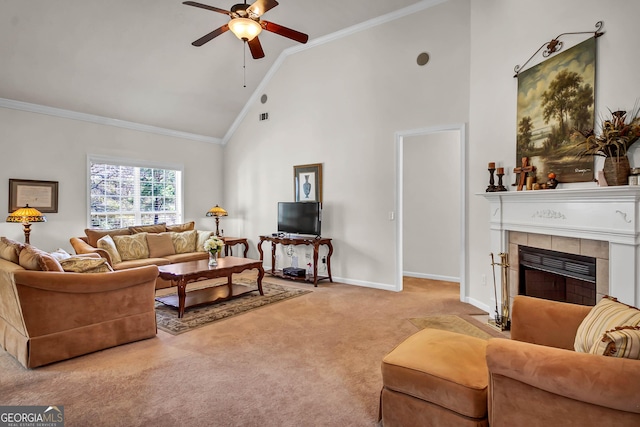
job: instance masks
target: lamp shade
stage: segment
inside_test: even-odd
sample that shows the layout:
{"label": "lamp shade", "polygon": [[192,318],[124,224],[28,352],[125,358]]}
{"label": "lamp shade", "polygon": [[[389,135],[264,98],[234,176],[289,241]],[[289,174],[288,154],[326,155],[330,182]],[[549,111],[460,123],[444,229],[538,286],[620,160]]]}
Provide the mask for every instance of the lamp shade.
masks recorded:
{"label": "lamp shade", "polygon": [[211,217],[211,216],[218,217],[226,216],[228,215],[227,211],[218,205],[217,204],[207,212],[206,216]]}
{"label": "lamp shade", "polygon": [[260,24],[252,19],[248,18],[243,18],[239,17],[231,20],[228,24],[229,29],[240,39],[246,41],[250,41],[260,34],[262,28]]}
{"label": "lamp shade", "polygon": [[45,216],[41,212],[34,208],[30,208],[28,204],[24,207],[18,209],[12,213],[7,217],[6,222],[21,223],[46,222],[47,220]]}

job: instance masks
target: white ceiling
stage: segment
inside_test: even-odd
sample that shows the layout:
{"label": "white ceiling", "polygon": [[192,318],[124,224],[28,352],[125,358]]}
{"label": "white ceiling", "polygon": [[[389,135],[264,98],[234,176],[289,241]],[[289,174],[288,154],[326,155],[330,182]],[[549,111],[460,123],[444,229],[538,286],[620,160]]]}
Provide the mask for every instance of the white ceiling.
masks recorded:
{"label": "white ceiling", "polygon": [[[299,45],[295,41],[264,31],[259,37],[267,57],[257,60],[252,59],[250,53],[230,31],[199,47],[193,47],[190,43],[229,21],[224,14],[185,5],[179,0],[0,0],[0,98],[35,104],[222,139],[230,128],[255,90],[283,50]],[[309,45],[324,36],[424,1],[417,0],[279,0],[279,5],[266,13],[263,19],[309,34]],[[227,10],[236,2],[231,0],[203,0],[199,2]],[[243,87],[243,62],[246,58],[246,87]]]}

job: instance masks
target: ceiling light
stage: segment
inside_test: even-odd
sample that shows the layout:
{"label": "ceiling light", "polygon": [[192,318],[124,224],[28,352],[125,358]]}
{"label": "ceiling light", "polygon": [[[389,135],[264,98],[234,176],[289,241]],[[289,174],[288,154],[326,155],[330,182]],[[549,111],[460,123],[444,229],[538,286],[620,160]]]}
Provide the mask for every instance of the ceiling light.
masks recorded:
{"label": "ceiling light", "polygon": [[249,18],[233,18],[228,24],[229,29],[240,39],[244,41],[250,41],[260,34],[262,30],[261,24]]}

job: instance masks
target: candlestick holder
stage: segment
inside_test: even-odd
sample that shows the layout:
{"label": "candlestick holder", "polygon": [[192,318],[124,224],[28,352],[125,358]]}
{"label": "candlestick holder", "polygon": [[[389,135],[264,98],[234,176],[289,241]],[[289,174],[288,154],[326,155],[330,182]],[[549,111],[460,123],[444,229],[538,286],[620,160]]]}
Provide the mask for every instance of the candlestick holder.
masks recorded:
{"label": "candlestick holder", "polygon": [[496,190],[495,182],[494,180],[494,176],[495,168],[488,168],[488,169],[490,176],[489,181],[489,185],[486,190],[486,192],[495,192]]}
{"label": "candlestick holder", "polygon": [[503,191],[507,191],[507,189],[503,184],[503,179],[504,173],[496,173],[496,174],[498,177],[498,184],[495,188],[494,191],[497,192]]}

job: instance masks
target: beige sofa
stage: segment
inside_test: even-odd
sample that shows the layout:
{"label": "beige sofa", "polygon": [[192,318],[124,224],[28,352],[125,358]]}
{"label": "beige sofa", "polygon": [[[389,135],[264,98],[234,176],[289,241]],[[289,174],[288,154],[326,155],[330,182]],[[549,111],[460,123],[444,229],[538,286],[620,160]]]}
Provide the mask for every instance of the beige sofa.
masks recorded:
{"label": "beige sofa", "polygon": [[[86,270],[107,272],[87,273],[65,272],[59,262],[47,254],[29,245],[23,245],[5,238],[0,238],[0,346],[26,367],[32,368],[131,342],[154,337],[157,331],[154,305],[155,283],[158,272],[156,266],[150,266],[114,272],[106,264]],[[73,259],[75,265],[63,263],[73,269],[88,262],[98,265],[105,260],[98,258],[93,260]]]}
{"label": "beige sofa", "polygon": [[[605,306],[596,316],[596,309],[603,306],[590,307],[522,296],[516,296],[513,303],[511,339],[493,338],[487,341],[446,331],[424,329],[409,337],[384,358],[382,364],[383,389],[381,393],[380,416],[384,427],[403,426],[489,426],[494,427],[531,426],[640,426],[640,361],[622,357],[619,352],[626,349],[638,357],[638,344],[622,345],[612,340],[612,335],[638,335],[640,331],[633,326],[617,329],[606,323],[622,320],[624,325],[635,325],[640,319],[640,310],[617,303],[622,311]],[[590,335],[593,342],[588,342],[589,352],[576,352],[573,347]]]}
{"label": "beige sofa", "polygon": [[[84,237],[71,237],[70,242],[76,253],[81,254],[96,253],[107,260],[114,270],[118,271],[148,265],[154,265],[158,266],[180,262],[204,259],[209,257],[203,246],[205,240],[215,233],[211,231],[195,230],[195,222],[175,225],[158,224],[107,230],[93,229],[86,229]],[[156,289],[166,288],[172,286],[172,282],[157,278]]]}

